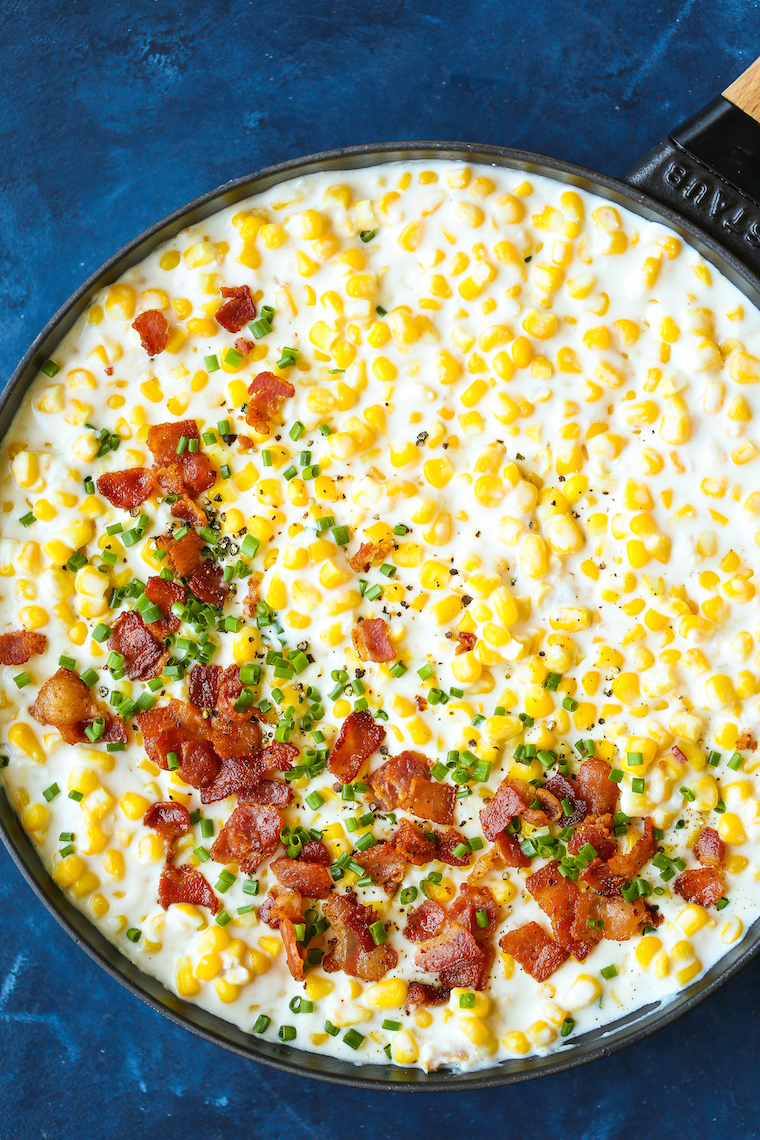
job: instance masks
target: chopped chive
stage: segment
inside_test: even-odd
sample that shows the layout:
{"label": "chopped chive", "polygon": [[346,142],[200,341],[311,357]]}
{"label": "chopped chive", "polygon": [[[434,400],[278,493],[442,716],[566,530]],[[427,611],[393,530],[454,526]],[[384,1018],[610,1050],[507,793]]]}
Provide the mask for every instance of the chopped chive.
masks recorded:
{"label": "chopped chive", "polygon": [[233,919],[226,911],[222,910],[216,917],[215,921],[217,925],[224,927]]}
{"label": "chopped chive", "polygon": [[562,674],[554,672],[549,672],[544,682],[544,686],[547,690],[556,691],[562,679]]}
{"label": "chopped chive", "polygon": [[60,789],[57,783],[54,783],[43,791],[43,795],[47,802],[49,802],[60,794]]}
{"label": "chopped chive", "polygon": [[[295,1040],[297,1035],[297,1032],[295,1027],[287,1025],[281,1025],[278,1031],[278,1036],[281,1041],[285,1042]],[[260,324],[262,322],[253,322],[256,324]]]}
{"label": "chopped chive", "polygon": [[376,235],[376,230],[365,230],[361,231],[359,236],[363,243],[366,243],[372,240]]}
{"label": "chopped chive", "polygon": [[204,357],[204,367],[207,372],[212,372],[220,369],[220,365],[217,354],[212,354]]}
{"label": "chopped chive", "polygon": [[352,1050],[358,1050],[366,1038],[352,1027],[343,1035],[343,1040]]}
{"label": "chopped chive", "polygon": [[344,546],[348,544],[349,540],[349,532],[347,527],[343,525],[331,528],[336,543],[339,545]]}
{"label": "chopped chive", "polygon": [[739,751],[735,751],[727,763],[728,767],[733,770],[739,770],[744,762],[744,758]]}
{"label": "chopped chive", "polygon": [[611,965],[601,969],[601,975],[607,980],[611,979],[618,975],[618,970],[615,965]]}
{"label": "chopped chive", "polygon": [[325,1021],[324,1030],[331,1036],[337,1036],[339,1033],[339,1028],[334,1025],[328,1020]]}
{"label": "chopped chive", "polygon": [[252,1030],[253,1033],[261,1034],[266,1031],[271,1023],[271,1018],[266,1015],[262,1014],[257,1017]]}
{"label": "chopped chive", "polygon": [[563,1020],[560,1031],[562,1037],[564,1038],[570,1035],[575,1027],[575,1020],[568,1016]]}
{"label": "chopped chive", "polygon": [[47,359],[42,365],[40,369],[45,375],[51,378],[55,377],[60,371],[60,366],[51,359]]}
{"label": "chopped chive", "polygon": [[134,927],[127,929],[126,934],[126,938],[132,942],[136,944],[141,939],[142,933],[140,929]]}
{"label": "chopped chive", "polygon": [[389,1019],[385,1019],[382,1023],[382,1028],[387,1031],[392,1032],[398,1032],[401,1028],[401,1023]]}
{"label": "chopped chive", "polygon": [[19,522],[25,527],[29,527],[35,520],[35,516],[31,510],[24,515],[19,518]]}
{"label": "chopped chive", "polygon": [[31,683],[31,679],[26,672],[22,672],[13,677],[14,682],[19,689]]}

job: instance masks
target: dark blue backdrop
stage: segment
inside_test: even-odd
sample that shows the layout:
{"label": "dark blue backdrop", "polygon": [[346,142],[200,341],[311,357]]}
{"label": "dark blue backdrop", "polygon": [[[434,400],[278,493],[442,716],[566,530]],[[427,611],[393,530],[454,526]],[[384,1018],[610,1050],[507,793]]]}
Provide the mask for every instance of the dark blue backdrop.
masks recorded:
{"label": "dark blue backdrop", "polygon": [[[0,364],[4,380],[40,327],[87,274],[139,230],[200,192],[269,163],[337,145],[407,138],[459,139],[515,146],[555,155],[614,175],[740,73],[760,50],[760,14],[756,0],[409,0],[257,3],[253,0],[209,0],[204,4],[4,0],[0,8],[4,82],[0,102]],[[638,1047],[578,1071],[508,1089],[433,1098],[338,1089],[289,1078],[235,1058],[176,1029],[100,973],[48,917],[4,854],[0,855],[0,1138],[95,1140],[156,1135],[328,1140],[340,1135],[383,1139],[403,1132],[446,1140],[474,1131],[502,1136],[559,1134],[572,1140],[611,1140],[618,1137],[756,1137],[760,959],[695,1011]]]}

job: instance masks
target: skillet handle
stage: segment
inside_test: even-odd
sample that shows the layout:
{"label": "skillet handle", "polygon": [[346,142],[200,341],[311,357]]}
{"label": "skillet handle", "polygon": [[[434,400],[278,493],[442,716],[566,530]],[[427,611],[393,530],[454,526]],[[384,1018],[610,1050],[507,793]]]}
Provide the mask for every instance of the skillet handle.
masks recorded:
{"label": "skillet handle", "polygon": [[624,176],[624,180],[692,222],[734,254],[751,270],[760,277],[760,62],[759,58],[720,95],[675,129]]}

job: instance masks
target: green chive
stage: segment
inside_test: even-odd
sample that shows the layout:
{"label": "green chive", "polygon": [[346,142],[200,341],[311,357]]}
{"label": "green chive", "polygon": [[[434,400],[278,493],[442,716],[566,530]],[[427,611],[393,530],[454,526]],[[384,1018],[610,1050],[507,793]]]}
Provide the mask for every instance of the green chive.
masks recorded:
{"label": "green chive", "polygon": [[211,372],[219,370],[220,366],[217,354],[212,354],[204,357],[204,367],[207,372]]}
{"label": "green chive", "polygon": [[601,969],[601,975],[607,980],[611,979],[618,975],[618,970],[615,965],[611,965]]}
{"label": "green chive", "polygon": [[14,682],[19,689],[20,689],[32,682],[31,679],[26,672],[21,672],[23,673],[18,674],[13,677]]}
{"label": "green chive", "polygon": [[265,1033],[271,1023],[271,1018],[266,1015],[262,1014],[257,1017],[256,1023],[255,1021],[252,1032],[259,1034]]}
{"label": "green chive", "polygon": [[142,933],[140,929],[132,927],[134,928],[129,928],[126,932],[126,938],[133,943],[137,943],[141,939]]}
{"label": "green chive", "polygon": [[343,1040],[352,1050],[358,1050],[366,1038],[351,1027],[343,1036]]}
{"label": "green chive", "polygon": [[43,791],[43,795],[47,802],[49,802],[60,794],[60,789],[57,783],[54,783]]}

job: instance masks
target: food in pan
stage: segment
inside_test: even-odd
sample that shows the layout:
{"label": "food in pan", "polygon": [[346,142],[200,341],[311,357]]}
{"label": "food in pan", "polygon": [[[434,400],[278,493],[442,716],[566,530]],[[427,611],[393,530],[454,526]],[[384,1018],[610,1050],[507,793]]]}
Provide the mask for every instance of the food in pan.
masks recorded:
{"label": "food in pan", "polygon": [[346,1059],[471,1070],[532,1053],[571,1048],[582,1032],[673,996],[717,961],[759,915],[758,603],[753,575],[760,529],[757,428],[760,333],[757,311],[694,250],[665,228],[565,184],[494,167],[412,162],[291,180],[182,232],[100,294],[40,372],[4,443],[0,550],[3,782],[54,881],[122,951],[172,991],[259,1036]]}

